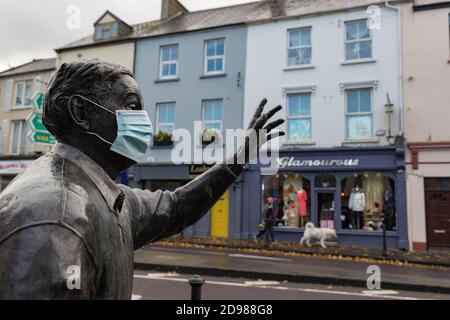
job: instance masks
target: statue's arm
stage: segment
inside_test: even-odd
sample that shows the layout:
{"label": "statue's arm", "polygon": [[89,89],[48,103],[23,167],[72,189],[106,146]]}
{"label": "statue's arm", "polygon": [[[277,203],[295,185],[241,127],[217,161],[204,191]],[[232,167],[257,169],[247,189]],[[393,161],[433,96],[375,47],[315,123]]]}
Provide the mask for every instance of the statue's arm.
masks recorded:
{"label": "statue's arm", "polygon": [[[95,276],[95,268],[92,260],[82,241],[71,231],[58,225],[47,225],[43,224],[20,230],[8,238],[0,244],[0,299],[34,299],[88,299],[93,298],[93,287]],[[75,280],[76,271],[73,267],[69,269],[70,265],[80,267],[80,289],[75,288],[70,290],[67,284],[68,280],[73,284],[78,284]]]}
{"label": "statue's arm", "polygon": [[284,132],[270,133],[274,129],[281,125],[285,120],[281,119],[266,123],[283,108],[279,105],[266,113],[262,113],[268,100],[264,99],[258,106],[250,123],[244,140],[238,151],[231,160],[225,161],[226,164],[217,164],[212,168],[186,185],[172,192],[164,191],[151,192],[144,190],[123,188],[128,200],[129,205],[132,211],[132,227],[136,249],[150,243],[178,233],[201,219],[214,204],[237,179],[244,169],[244,165],[256,157],[262,145],[273,138],[284,135]]}

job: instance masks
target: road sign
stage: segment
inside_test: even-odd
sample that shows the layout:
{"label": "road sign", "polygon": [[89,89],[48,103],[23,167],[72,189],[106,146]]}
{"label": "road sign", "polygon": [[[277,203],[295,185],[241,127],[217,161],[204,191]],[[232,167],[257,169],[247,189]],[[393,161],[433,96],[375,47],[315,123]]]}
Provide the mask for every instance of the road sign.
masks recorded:
{"label": "road sign", "polygon": [[39,111],[41,111],[43,110],[44,100],[44,94],[40,92],[36,92],[33,96],[32,98],[32,102],[35,109]]}
{"label": "road sign", "polygon": [[31,130],[40,132],[44,132],[44,133],[48,132],[45,126],[42,121],[42,116],[40,113],[32,112],[27,118],[28,123]]}
{"label": "road sign", "polygon": [[30,131],[28,135],[29,135],[31,141],[35,143],[38,143],[48,145],[52,145],[56,143],[56,139],[48,132],[38,132]]}

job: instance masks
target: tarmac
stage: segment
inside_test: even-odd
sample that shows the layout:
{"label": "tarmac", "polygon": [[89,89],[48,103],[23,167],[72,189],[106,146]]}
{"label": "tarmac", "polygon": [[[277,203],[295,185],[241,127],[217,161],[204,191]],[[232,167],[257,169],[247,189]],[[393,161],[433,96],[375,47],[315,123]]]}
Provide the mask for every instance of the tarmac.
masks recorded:
{"label": "tarmac", "polygon": [[[441,293],[450,293],[450,267],[445,265],[447,261],[440,261],[434,264],[426,264],[421,259],[418,264],[387,259],[383,260],[379,257],[372,259],[351,258],[342,256],[309,254],[290,253],[277,250],[247,250],[240,248],[232,248],[194,245],[177,241],[177,243],[166,243],[150,245],[135,252],[135,269],[142,270],[174,271],[187,274],[198,274],[206,276],[216,276],[306,283],[348,286],[366,288],[368,279],[371,275],[367,268],[372,265],[378,266],[380,271],[382,289],[401,290]],[[442,260],[448,253],[443,253],[438,255]]]}

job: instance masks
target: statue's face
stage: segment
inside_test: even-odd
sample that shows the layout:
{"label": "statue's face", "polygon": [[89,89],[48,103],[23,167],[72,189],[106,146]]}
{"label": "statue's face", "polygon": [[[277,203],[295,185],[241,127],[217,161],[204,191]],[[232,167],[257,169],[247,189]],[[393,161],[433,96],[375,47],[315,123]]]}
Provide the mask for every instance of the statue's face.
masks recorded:
{"label": "statue's face", "polygon": [[[102,106],[114,112],[117,110],[142,110],[143,106],[142,97],[137,83],[131,76],[125,75],[112,85],[111,94],[107,100],[102,102]],[[117,122],[114,115],[97,109],[95,113],[94,120],[96,122],[90,124],[96,127],[95,132],[99,134],[106,139],[111,142],[116,139],[117,131]]]}

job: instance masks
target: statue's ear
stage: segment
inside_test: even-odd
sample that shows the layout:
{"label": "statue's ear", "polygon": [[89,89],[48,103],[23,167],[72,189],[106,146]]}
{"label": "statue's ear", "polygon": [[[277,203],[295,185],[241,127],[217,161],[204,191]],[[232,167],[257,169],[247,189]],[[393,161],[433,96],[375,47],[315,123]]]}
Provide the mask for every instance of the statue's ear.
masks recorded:
{"label": "statue's ear", "polygon": [[69,113],[74,123],[82,129],[86,131],[90,129],[89,114],[87,108],[87,102],[81,96],[75,95],[69,98],[68,102],[68,107]]}

